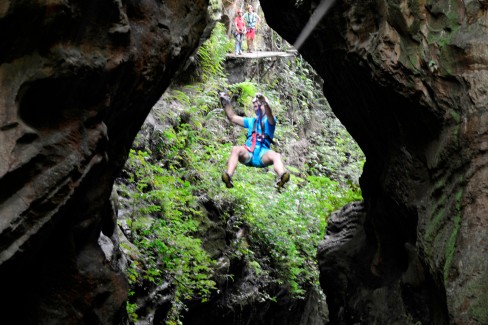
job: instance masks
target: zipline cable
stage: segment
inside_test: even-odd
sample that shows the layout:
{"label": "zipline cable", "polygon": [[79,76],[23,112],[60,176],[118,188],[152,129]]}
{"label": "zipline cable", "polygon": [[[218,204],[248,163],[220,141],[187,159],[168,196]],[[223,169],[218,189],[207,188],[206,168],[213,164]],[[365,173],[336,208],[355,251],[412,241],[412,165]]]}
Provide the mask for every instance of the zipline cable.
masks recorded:
{"label": "zipline cable", "polygon": [[316,9],[303,29],[294,44],[294,48],[298,50],[304,43],[310,35],[320,21],[326,14],[331,7],[335,2],[335,0],[322,0],[319,5]]}

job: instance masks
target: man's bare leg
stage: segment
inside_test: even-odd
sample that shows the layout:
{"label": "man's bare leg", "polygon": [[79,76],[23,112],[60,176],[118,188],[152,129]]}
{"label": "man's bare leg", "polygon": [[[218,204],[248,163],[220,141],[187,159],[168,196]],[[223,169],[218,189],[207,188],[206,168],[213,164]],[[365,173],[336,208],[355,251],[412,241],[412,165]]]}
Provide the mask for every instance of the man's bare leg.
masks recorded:
{"label": "man's bare leg", "polygon": [[278,181],[276,185],[279,187],[283,187],[285,183],[289,181],[290,177],[290,173],[286,171],[280,154],[272,150],[270,150],[263,155],[262,160],[263,164],[268,165],[269,165],[273,164],[274,170],[278,176],[279,177]]}
{"label": "man's bare leg", "polygon": [[234,146],[232,149],[231,154],[228,161],[227,171],[222,174],[222,180],[226,185],[227,188],[233,188],[232,177],[237,166],[239,162],[244,163],[249,159],[249,154],[247,150],[244,146]]}
{"label": "man's bare leg", "polygon": [[282,175],[285,171],[284,165],[280,154],[272,150],[270,150],[263,155],[262,160],[263,164],[268,165],[269,165],[273,164],[274,170],[278,176]]}
{"label": "man's bare leg", "polygon": [[237,168],[238,162],[245,163],[249,158],[249,154],[247,150],[244,146],[233,146],[232,151],[228,161],[227,173],[232,177],[233,174],[236,168]]}

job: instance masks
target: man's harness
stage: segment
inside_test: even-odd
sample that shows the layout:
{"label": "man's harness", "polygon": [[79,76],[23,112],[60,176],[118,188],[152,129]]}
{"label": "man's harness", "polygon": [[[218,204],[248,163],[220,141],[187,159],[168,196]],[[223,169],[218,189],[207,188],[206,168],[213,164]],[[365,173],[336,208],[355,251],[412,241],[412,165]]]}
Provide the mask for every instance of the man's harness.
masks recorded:
{"label": "man's harness", "polygon": [[[251,143],[251,148],[246,145],[243,146],[251,153],[253,153],[257,142],[266,144],[266,139],[269,143],[270,144],[274,144],[273,140],[269,135],[265,133],[265,126],[260,113],[259,117],[255,119],[252,132],[251,135],[248,135],[248,140],[250,136],[252,138]],[[257,133],[257,127],[258,119],[261,127],[261,133]]]}

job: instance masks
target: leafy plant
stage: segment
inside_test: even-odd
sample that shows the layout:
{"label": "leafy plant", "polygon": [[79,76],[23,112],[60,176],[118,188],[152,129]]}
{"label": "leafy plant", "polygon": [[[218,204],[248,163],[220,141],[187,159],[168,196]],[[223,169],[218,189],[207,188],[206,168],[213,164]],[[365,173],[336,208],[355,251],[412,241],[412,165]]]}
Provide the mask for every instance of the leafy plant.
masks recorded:
{"label": "leafy plant", "polygon": [[229,87],[232,93],[239,95],[238,98],[238,103],[243,106],[246,107],[250,106],[252,102],[252,99],[257,91],[257,86],[253,83],[248,81],[244,81],[244,82],[234,84],[230,86]]}
{"label": "leafy plant", "polygon": [[[143,287],[159,286],[165,281],[171,282],[173,289],[173,306],[168,321],[179,319],[180,310],[184,307],[184,301],[198,297],[203,300],[207,299],[216,283],[211,281],[213,262],[202,247],[200,239],[195,237],[199,224],[197,220],[201,213],[196,198],[192,193],[190,183],[174,175],[171,169],[164,169],[151,163],[149,153],[141,151],[136,152],[131,150],[126,170],[130,170],[129,183],[133,187],[125,192],[130,194],[128,198],[131,203],[130,219],[128,223],[131,241],[137,248],[140,253],[138,258],[134,258],[129,274],[130,283],[141,291]],[[127,306],[128,313],[134,320],[137,316],[137,307],[134,302],[129,302]]]}
{"label": "leafy plant", "polygon": [[198,74],[204,82],[216,77],[225,77],[223,65],[227,52],[232,48],[232,42],[227,38],[225,26],[221,23],[217,23],[209,39],[205,41],[199,49],[197,53],[198,60],[197,64],[198,68]]}

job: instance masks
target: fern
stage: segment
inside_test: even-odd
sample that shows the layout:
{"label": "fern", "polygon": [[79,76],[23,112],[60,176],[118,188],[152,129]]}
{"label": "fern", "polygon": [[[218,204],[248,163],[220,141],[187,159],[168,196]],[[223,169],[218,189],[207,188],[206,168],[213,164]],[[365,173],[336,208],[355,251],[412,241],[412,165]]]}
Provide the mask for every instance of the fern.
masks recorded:
{"label": "fern", "polygon": [[189,96],[182,91],[178,90],[174,90],[172,93],[172,98],[177,101],[181,103],[181,104],[188,105],[190,104],[190,100]]}
{"label": "fern", "polygon": [[226,34],[226,27],[221,23],[217,23],[209,39],[204,42],[197,52],[198,59],[197,66],[197,72],[202,81],[206,82],[213,78],[218,77],[224,78],[225,76],[223,64],[225,60],[227,52],[232,48],[232,44]]}
{"label": "fern", "polygon": [[238,99],[238,103],[245,107],[247,107],[252,104],[251,103],[252,97],[256,94],[257,90],[256,84],[251,82],[246,81],[240,83],[234,84],[229,87],[232,93],[237,94],[239,95]]}

